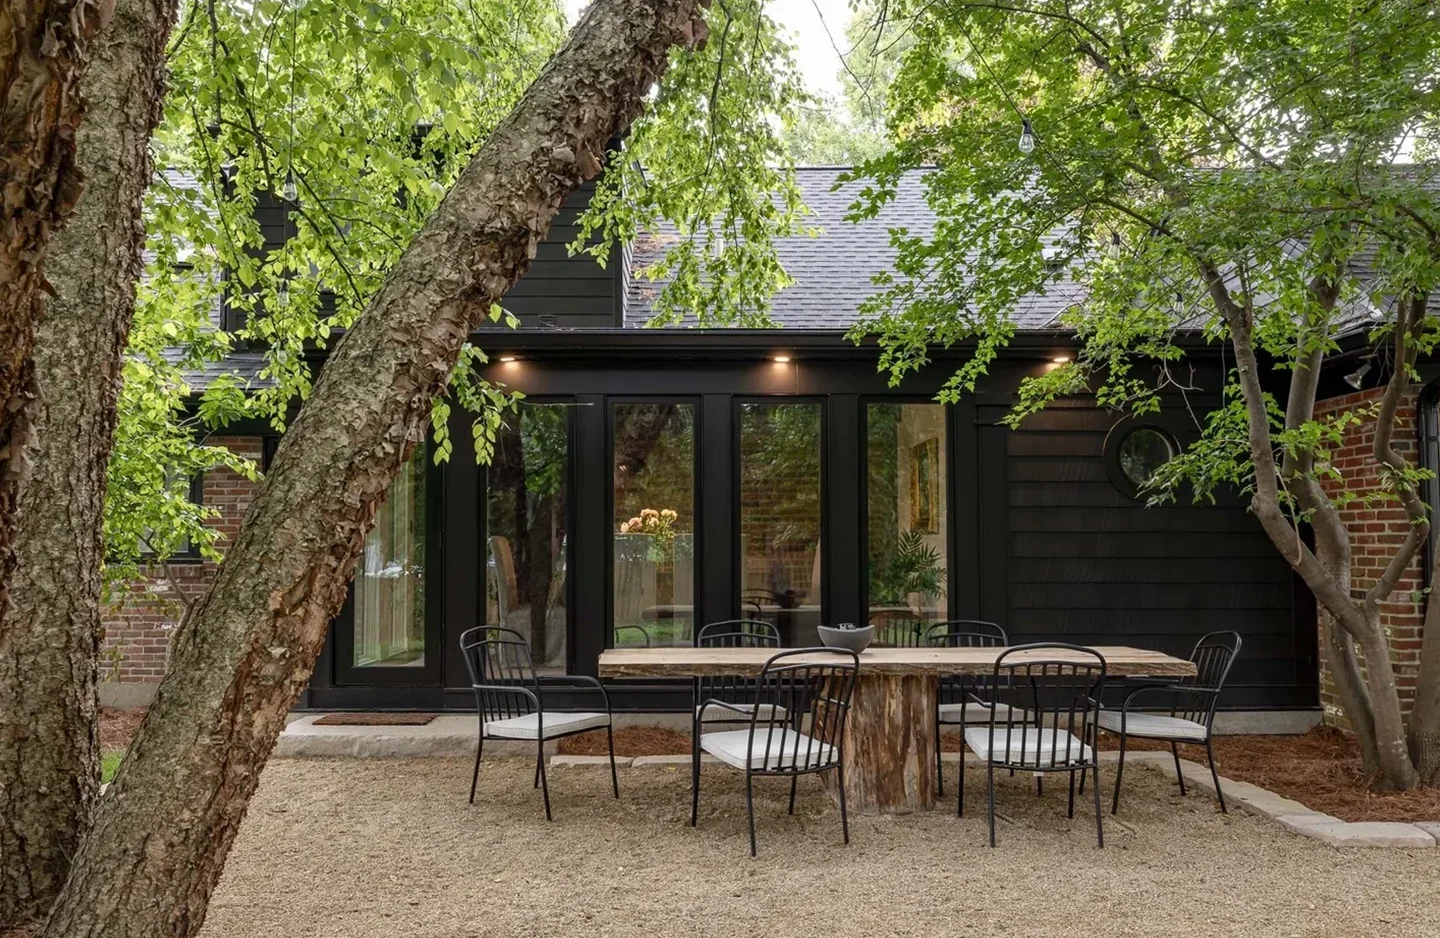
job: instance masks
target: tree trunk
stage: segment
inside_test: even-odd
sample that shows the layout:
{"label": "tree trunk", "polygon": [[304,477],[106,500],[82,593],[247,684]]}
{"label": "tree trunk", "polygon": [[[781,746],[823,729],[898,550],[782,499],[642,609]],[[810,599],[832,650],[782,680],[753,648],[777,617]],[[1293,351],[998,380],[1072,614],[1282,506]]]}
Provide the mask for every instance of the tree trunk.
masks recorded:
{"label": "tree trunk", "polygon": [[443,392],[466,338],[525,270],[567,193],[598,173],[607,141],[625,129],[668,64],[671,46],[699,42],[706,33],[699,0],[599,0],[489,139],[392,270],[378,295],[338,345],[288,432],[209,591],[174,637],[169,672],[73,864],[71,875],[42,932],[44,936],[192,936],[199,928],[231,844],[289,708],[305,685],[334,613],[338,612],[377,505],[427,427],[432,399]]}
{"label": "tree trunk", "polygon": [[1380,787],[1407,791],[1418,783],[1417,773],[1409,758],[1405,728],[1389,645],[1378,617],[1378,610],[1369,615],[1371,629],[1358,640],[1365,659],[1365,673],[1372,703],[1377,751],[1382,774]]}
{"label": "tree trunk", "polygon": [[92,44],[92,59],[82,83],[89,116],[78,132],[78,166],[87,179],[85,199],[52,244],[44,265],[56,291],[37,333],[34,363],[36,397],[28,403],[30,432],[20,459],[29,468],[19,479],[9,606],[0,610],[0,928],[43,917],[60,890],[89,817],[98,783],[96,716],[96,664],[100,632],[101,531],[108,458],[115,425],[121,358],[132,318],[143,245],[141,198],[150,176],[149,138],[160,116],[164,87],[164,49],[175,14],[174,0],[120,0],[113,21]]}
{"label": "tree trunk", "polygon": [[[934,809],[936,801],[935,702],[937,678],[923,675],[867,675],[862,673],[856,684],[848,717],[843,756],[848,809],[862,814],[919,812]],[[830,794],[838,800],[838,775],[825,772],[823,782]]]}
{"label": "tree trunk", "polygon": [[35,394],[32,356],[36,329],[44,313],[44,294],[50,290],[41,265],[52,238],[77,203],[84,178],[76,166],[76,132],[82,118],[83,100],[79,85],[87,61],[89,41],[108,17],[114,0],[0,0],[0,171],[0,611],[5,607],[14,562],[13,537],[30,412],[26,404]]}
{"label": "tree trunk", "polygon": [[1420,664],[1407,734],[1407,741],[1411,756],[1422,784],[1440,787],[1440,601],[1435,600],[1433,590],[1435,584],[1440,584],[1440,552],[1437,552],[1430,579],[1432,593],[1427,605],[1423,626]]}

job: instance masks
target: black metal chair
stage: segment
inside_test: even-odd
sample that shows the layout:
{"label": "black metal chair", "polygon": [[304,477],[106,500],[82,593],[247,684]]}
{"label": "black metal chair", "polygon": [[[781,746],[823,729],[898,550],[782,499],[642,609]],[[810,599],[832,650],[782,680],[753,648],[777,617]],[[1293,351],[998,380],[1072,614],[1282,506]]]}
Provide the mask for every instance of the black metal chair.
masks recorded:
{"label": "black metal chair", "polygon": [[[792,779],[789,812],[793,815],[796,781],[800,775],[837,771],[843,841],[849,843],[843,762],[845,726],[859,669],[859,656],[850,650],[821,647],[783,651],[769,658],[756,682],[756,694],[748,728],[702,734],[698,748],[745,772],[747,810],[751,857],[757,856],[752,782],[755,776],[788,776]],[[692,800],[692,828],[698,819],[699,780],[697,755]],[[701,706],[729,708],[730,704],[717,700],[705,700]]]}
{"label": "black metal chair", "polygon": [[[943,766],[941,760],[941,731],[944,726],[963,726],[968,722],[989,722],[991,708],[986,695],[980,692],[988,679],[984,677],[954,675],[941,678],[938,683],[936,700],[935,745],[938,794],[943,797]],[[950,620],[931,625],[925,635],[924,644],[931,647],[1003,647],[1010,644],[1005,630],[996,623],[980,620]]]}
{"label": "black metal chair", "polygon": [[[1117,814],[1127,739],[1133,737],[1169,741],[1182,797],[1187,793],[1178,750],[1179,743],[1204,744],[1221,812],[1228,813],[1212,751],[1213,724],[1219,697],[1242,643],[1240,635],[1232,630],[1208,633],[1198,641],[1190,656],[1198,673],[1173,682],[1146,684],[1128,691],[1119,710],[1102,710],[1097,721],[1097,727],[1118,734],[1120,742],[1111,814]],[[1168,715],[1151,711],[1137,713],[1131,705],[1138,697],[1168,694]]]}
{"label": "black metal chair", "polygon": [[614,628],[615,633],[616,645],[619,646],[620,642],[620,633],[625,632],[639,632],[638,642],[628,641],[627,644],[637,647],[649,648],[652,647],[652,640],[649,631],[641,625],[618,625]]}
{"label": "black metal chair", "polygon": [[544,761],[545,742],[605,727],[607,732],[613,791],[618,800],[618,780],[614,758],[613,719],[608,691],[598,679],[582,675],[564,676],[564,683],[598,688],[604,702],[604,712],[547,711],[543,706],[542,684],[533,667],[528,641],[517,631],[493,626],[480,626],[465,631],[460,637],[460,647],[472,680],[479,720],[479,731],[469,802],[474,802],[485,739],[534,740],[537,745],[535,787],[541,788],[547,821],[552,819]]}
{"label": "black metal chair", "polygon": [[[963,732],[966,743],[987,765],[990,847],[996,846],[994,775],[996,768],[1019,770],[1038,774],[1067,772],[1070,784],[1067,816],[1073,817],[1077,773],[1094,772],[1097,843],[1103,849],[1103,832],[1099,788],[1098,764],[1094,748],[1088,742],[1100,710],[1100,694],[1106,675],[1106,660],[1093,649],[1058,642],[1013,646],[998,656],[991,677],[990,719],[986,725],[966,727]],[[957,814],[963,816],[965,771],[962,760]]]}
{"label": "black metal chair", "polygon": [[[722,723],[736,724],[749,722],[756,705],[757,680],[753,678],[722,675],[693,678],[692,747],[692,801],[698,786],[700,763],[700,739],[702,725]],[[781,640],[778,628],[772,623],[763,620],[743,618],[708,623],[696,633],[693,644],[697,648],[780,648]]]}

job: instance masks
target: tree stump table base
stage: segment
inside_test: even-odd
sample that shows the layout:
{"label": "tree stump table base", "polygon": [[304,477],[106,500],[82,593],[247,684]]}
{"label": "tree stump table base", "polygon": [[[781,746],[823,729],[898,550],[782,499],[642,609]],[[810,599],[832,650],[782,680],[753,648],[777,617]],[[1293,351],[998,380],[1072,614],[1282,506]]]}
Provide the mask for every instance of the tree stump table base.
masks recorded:
{"label": "tree stump table base", "polygon": [[[936,803],[936,754],[934,750],[936,677],[927,675],[868,675],[863,672],[857,680],[845,735],[843,760],[847,809],[860,814],[899,814],[933,810]],[[831,772],[822,776],[827,791],[838,801],[839,774]]]}

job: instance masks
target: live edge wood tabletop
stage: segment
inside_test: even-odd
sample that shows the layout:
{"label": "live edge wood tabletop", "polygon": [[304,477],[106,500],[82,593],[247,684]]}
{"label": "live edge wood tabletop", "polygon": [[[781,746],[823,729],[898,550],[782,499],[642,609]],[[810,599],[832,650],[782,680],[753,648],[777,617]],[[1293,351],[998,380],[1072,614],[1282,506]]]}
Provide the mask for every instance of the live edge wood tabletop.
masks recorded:
{"label": "live edge wood tabletop", "polygon": [[[936,800],[934,736],[937,681],[943,675],[981,675],[991,673],[1004,647],[945,648],[902,648],[874,647],[860,654],[860,672],[849,717],[844,756],[847,798],[851,809],[869,813],[903,813],[934,808]],[[767,660],[780,649],[671,647],[604,650],[599,659],[599,675],[605,678],[642,677],[759,676]],[[1177,678],[1195,674],[1194,663],[1156,651],[1124,646],[1095,646],[1105,659],[1108,675]],[[1064,661],[1067,653],[1052,649],[1013,656],[1006,661],[1023,661],[1025,656]]]}

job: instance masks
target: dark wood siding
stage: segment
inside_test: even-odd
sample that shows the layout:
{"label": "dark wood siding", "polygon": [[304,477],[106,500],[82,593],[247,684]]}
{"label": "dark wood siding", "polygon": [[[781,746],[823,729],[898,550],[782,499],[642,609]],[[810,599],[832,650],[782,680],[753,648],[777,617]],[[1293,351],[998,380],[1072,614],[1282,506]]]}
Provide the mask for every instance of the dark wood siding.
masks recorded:
{"label": "dark wood siding", "polygon": [[[1201,634],[1232,628],[1244,637],[1244,650],[1232,674],[1233,691],[1225,702],[1230,706],[1313,706],[1311,683],[1298,671],[1293,574],[1240,500],[1232,498],[1213,505],[1177,504],[1148,508],[1113,484],[1105,457],[1107,438],[1119,417],[1088,402],[1063,402],[1027,421],[1020,430],[988,437],[1004,450],[1004,475],[982,489],[981,500],[992,499],[991,523],[997,523],[1000,505],[1005,516],[1003,561],[989,566],[1001,571],[1002,582],[991,581],[986,612],[1003,616],[1014,642],[1065,641],[1089,644],[1132,644],[1184,656]],[[981,406],[980,425],[994,425],[1005,413],[1004,406]],[[1188,433],[1170,417],[1156,420],[1184,443]],[[994,542],[991,532],[981,532],[981,547]]]}
{"label": "dark wood siding", "polygon": [[623,260],[617,251],[608,268],[602,267],[589,255],[570,255],[568,246],[578,235],[578,220],[594,191],[594,184],[590,183],[568,195],[545,241],[540,245],[528,271],[507,295],[502,305],[519,318],[523,327],[604,328],[622,326],[621,312],[617,305],[616,267]]}

